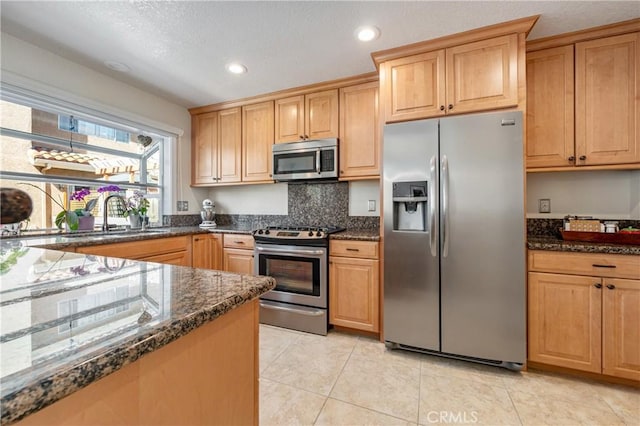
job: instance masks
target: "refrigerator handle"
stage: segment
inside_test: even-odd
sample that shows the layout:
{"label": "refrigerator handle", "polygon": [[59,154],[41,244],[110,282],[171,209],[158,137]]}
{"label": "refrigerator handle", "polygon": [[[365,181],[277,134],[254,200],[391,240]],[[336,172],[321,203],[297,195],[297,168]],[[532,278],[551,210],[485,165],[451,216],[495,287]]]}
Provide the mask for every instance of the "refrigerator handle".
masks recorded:
{"label": "refrigerator handle", "polygon": [[442,255],[444,259],[448,256],[449,242],[449,166],[447,156],[443,154],[441,165],[442,187],[442,211],[444,224],[443,229],[443,250]]}
{"label": "refrigerator handle", "polygon": [[436,223],[436,170],[437,166],[436,157],[432,155],[430,162],[430,180],[428,190],[429,213],[430,223],[429,227],[430,235],[430,250],[433,257],[437,257],[437,240],[438,242]]}

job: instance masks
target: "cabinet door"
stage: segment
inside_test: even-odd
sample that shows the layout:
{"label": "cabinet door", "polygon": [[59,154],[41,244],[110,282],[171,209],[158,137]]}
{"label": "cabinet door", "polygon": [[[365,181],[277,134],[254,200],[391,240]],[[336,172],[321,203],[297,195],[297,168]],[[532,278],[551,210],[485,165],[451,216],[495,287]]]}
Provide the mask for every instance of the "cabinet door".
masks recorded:
{"label": "cabinet door", "polygon": [[640,280],[605,279],[603,291],[603,370],[604,374],[636,380],[640,380]]}
{"label": "cabinet door", "polygon": [[338,90],[334,89],[305,95],[305,139],[338,138],[339,111],[338,100]]}
{"label": "cabinet door", "polygon": [[638,126],[640,110],[638,104],[640,96],[640,32],[601,39],[576,44],[576,153],[579,165],[634,163],[640,162],[640,126]]}
{"label": "cabinet door", "polygon": [[518,34],[512,34],[457,46],[446,49],[446,95],[448,112],[459,113],[509,107],[518,105]]}
{"label": "cabinet door", "polygon": [[295,142],[303,139],[305,130],[304,127],[305,123],[304,112],[304,95],[275,100],[275,143]]}
{"label": "cabinet door", "polygon": [[218,121],[218,112],[211,112],[213,113],[200,114],[193,117],[193,138],[192,151],[193,155],[192,162],[192,182],[194,185],[203,184],[211,184],[216,182],[218,161],[217,154],[218,150],[217,145],[218,131],[217,133]]}
{"label": "cabinet door", "polygon": [[201,268],[221,270],[223,265],[222,234],[203,234],[201,235],[194,235],[192,239],[192,266],[195,268]]}
{"label": "cabinet door", "polygon": [[379,276],[377,260],[331,257],[329,271],[329,293],[330,299],[329,304],[330,324],[373,332],[379,332]]}
{"label": "cabinet door", "polygon": [[601,369],[601,299],[602,291],[600,278],[555,274],[529,273],[528,288],[528,310],[529,360],[558,366],[599,373]]}
{"label": "cabinet door", "polygon": [[218,112],[218,139],[219,153],[218,158],[219,182],[239,182],[241,178],[241,110],[240,107],[224,110]]}
{"label": "cabinet door", "polygon": [[385,122],[403,121],[443,115],[445,102],[445,50],[440,50],[388,61],[382,64],[381,71],[381,88],[384,98],[385,112]]}
{"label": "cabinet door", "polygon": [[253,275],[254,273],[254,256],[252,250],[230,249],[224,248],[224,270],[230,272],[242,274]]}
{"label": "cabinet door", "polygon": [[267,181],[271,180],[272,172],[272,147],[274,139],[274,105],[272,101],[268,101],[262,103],[244,106],[242,108],[243,116],[242,123],[243,129],[242,133],[243,163],[243,181]]}
{"label": "cabinet door", "polygon": [[379,177],[380,171],[380,148],[378,114],[378,82],[372,82],[340,89],[340,148],[339,153],[340,179],[370,177]]}
{"label": "cabinet door", "polygon": [[526,134],[526,164],[527,168],[538,167],[571,166],[575,165],[574,137],[574,64],[573,45],[537,51],[527,54],[527,111]]}

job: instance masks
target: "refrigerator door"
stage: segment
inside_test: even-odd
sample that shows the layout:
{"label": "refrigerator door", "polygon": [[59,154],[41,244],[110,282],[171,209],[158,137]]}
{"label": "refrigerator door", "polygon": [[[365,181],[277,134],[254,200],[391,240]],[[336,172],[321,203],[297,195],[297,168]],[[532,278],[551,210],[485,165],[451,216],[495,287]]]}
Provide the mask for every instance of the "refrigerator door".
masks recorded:
{"label": "refrigerator door", "polygon": [[439,331],[439,282],[438,235],[438,120],[424,120],[415,122],[386,125],[384,131],[383,157],[384,231],[383,241],[384,281],[384,333],[386,341],[432,350],[440,350]]}
{"label": "refrigerator door", "polygon": [[441,222],[441,288],[442,352],[505,362],[521,363],[525,361],[526,331],[525,266],[524,171],[523,165],[522,112],[502,112],[447,118],[440,120],[441,180],[442,201]]}

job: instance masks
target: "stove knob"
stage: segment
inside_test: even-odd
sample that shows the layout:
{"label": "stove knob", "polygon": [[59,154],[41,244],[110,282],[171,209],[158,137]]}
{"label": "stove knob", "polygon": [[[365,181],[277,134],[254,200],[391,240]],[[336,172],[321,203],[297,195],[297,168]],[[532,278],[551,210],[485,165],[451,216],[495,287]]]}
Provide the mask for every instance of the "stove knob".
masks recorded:
{"label": "stove knob", "polygon": [[308,235],[311,237],[314,235],[313,231],[309,231]]}
{"label": "stove knob", "polygon": [[264,231],[261,229],[259,231],[258,229],[258,234],[263,234]]}
{"label": "stove knob", "polygon": [[268,229],[264,231],[265,236],[266,235],[269,235],[270,233],[270,232]]}
{"label": "stove knob", "polygon": [[318,236],[316,237],[322,237],[322,232],[320,231],[318,231],[316,235]]}

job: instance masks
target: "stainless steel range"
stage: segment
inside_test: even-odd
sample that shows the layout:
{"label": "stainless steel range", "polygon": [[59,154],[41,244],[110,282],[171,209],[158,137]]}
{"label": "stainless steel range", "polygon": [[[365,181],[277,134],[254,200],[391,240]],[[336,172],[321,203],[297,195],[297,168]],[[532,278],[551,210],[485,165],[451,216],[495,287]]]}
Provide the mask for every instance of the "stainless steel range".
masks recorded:
{"label": "stainless steel range", "polygon": [[276,279],[276,288],[260,297],[260,323],[268,324],[323,335],[327,335],[328,321],[328,236],[332,233],[344,230],[344,228],[330,227],[267,227],[253,232],[255,243],[255,274],[267,275]]}

